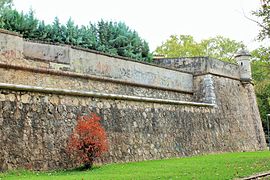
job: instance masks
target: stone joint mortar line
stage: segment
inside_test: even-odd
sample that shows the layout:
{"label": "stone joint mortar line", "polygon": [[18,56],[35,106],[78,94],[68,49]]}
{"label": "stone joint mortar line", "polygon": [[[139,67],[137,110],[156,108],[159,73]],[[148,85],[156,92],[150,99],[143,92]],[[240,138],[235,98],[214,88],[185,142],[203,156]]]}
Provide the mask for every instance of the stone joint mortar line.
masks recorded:
{"label": "stone joint mortar line", "polygon": [[89,91],[83,91],[73,90],[54,88],[47,88],[35,86],[19,85],[3,83],[0,83],[0,89],[6,89],[18,91],[26,91],[33,92],[50,93],[55,94],[70,95],[77,96],[92,97],[108,99],[124,100],[137,101],[149,102],[156,103],[167,104],[186,105],[195,106],[210,107],[214,107],[217,105],[208,103],[192,102],[185,101],[171,100],[161,99],[144,97],[113,94],[101,93]]}
{"label": "stone joint mortar line", "polygon": [[205,73],[195,74],[193,75],[194,77],[199,76],[210,75],[208,74],[216,76],[230,79],[240,81],[242,80],[239,78],[235,78],[228,76],[214,73],[210,72],[203,72]]}

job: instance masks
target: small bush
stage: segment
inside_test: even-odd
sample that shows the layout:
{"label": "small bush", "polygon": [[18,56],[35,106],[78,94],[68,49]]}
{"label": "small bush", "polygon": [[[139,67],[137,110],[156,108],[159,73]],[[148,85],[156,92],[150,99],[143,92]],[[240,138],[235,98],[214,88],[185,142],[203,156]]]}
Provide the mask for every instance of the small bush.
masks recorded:
{"label": "small bush", "polygon": [[68,143],[68,152],[69,154],[74,156],[78,162],[84,164],[84,167],[87,169],[91,168],[93,164],[97,157],[99,157],[108,150],[108,143],[106,133],[104,129],[101,125],[99,121],[100,121],[100,116],[99,118],[96,114],[92,113],[91,115],[86,115],[78,117],[77,124],[73,132],[70,136]]}

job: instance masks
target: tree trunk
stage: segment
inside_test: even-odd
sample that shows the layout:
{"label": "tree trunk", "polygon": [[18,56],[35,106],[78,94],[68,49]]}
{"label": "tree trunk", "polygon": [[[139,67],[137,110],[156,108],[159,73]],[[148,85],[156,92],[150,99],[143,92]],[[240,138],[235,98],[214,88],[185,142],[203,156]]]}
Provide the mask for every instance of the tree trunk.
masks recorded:
{"label": "tree trunk", "polygon": [[84,164],[84,168],[82,169],[86,170],[91,169],[93,165],[93,161],[89,162],[88,162]]}

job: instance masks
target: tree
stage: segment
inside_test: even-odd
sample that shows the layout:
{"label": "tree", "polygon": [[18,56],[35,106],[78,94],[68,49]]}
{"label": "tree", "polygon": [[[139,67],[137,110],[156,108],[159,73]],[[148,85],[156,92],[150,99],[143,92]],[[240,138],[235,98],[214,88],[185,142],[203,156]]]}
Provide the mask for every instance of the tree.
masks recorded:
{"label": "tree", "polygon": [[204,56],[208,56],[222,60],[228,62],[234,62],[233,58],[236,52],[245,47],[245,45],[241,42],[237,42],[234,40],[220,36],[217,36],[213,38],[205,39],[199,42],[196,42],[192,36],[188,35],[172,35],[168,40],[160,46],[156,48],[155,52],[160,55],[165,55],[165,57],[172,58],[181,57]]}
{"label": "tree", "polygon": [[3,9],[7,8],[11,8],[12,4],[13,6],[13,1],[11,0],[0,0],[0,11],[1,13]]}
{"label": "tree", "polygon": [[266,130],[267,125],[265,121],[266,117],[267,113],[268,115],[270,111],[270,47],[266,48],[265,47],[261,47],[251,52],[253,58],[252,63],[252,74],[255,85],[255,90],[257,98],[257,100],[263,124],[264,129]]}
{"label": "tree", "polygon": [[150,59],[150,56],[148,43],[141,39],[136,31],[134,31],[130,30],[128,26],[125,25],[125,23],[119,22],[120,23],[112,22],[106,22],[102,20],[97,23],[96,28],[98,40],[98,49],[99,51],[108,52],[114,55],[118,55],[131,58],[145,61]]}
{"label": "tree", "polygon": [[265,38],[270,38],[270,0],[261,0],[261,5],[260,9],[257,10],[252,12],[252,14],[259,18],[259,21],[254,20],[249,18],[251,20],[257,23],[261,28],[260,33],[259,31],[259,36],[258,36],[260,40],[267,39]]}
{"label": "tree", "polygon": [[245,46],[242,42],[238,42],[234,40],[220,36],[216,36],[216,37],[203,40],[200,43],[203,48],[203,51],[206,56],[208,56],[222,60],[228,62],[232,62],[236,61],[234,59],[235,54],[241,49],[245,48]]}
{"label": "tree", "polygon": [[0,28],[3,28],[5,24],[4,25],[3,18],[1,18],[3,15],[4,14],[8,11],[7,10],[11,9],[11,8],[13,4],[12,5],[12,0],[0,0]]}
{"label": "tree", "polygon": [[182,35],[176,36],[178,35],[173,35],[168,39],[167,39],[165,43],[162,43],[162,45],[156,48],[155,52],[159,54],[160,55],[166,55],[164,56],[170,58],[183,57],[198,56],[202,56],[204,55],[202,45],[196,42],[192,36],[188,35]]}
{"label": "tree", "polygon": [[22,13],[20,13],[14,9],[10,8],[7,8],[3,10],[0,15],[0,24],[1,28],[2,28],[20,33],[24,37],[28,39],[31,39],[35,37],[35,32],[37,28],[38,24],[38,20],[34,17],[34,13],[33,10],[31,10],[27,13],[25,14],[21,12]]}
{"label": "tree", "polygon": [[97,35],[97,30],[95,26],[90,23],[88,26],[82,26],[79,31],[79,37],[83,38],[82,39],[82,43],[79,45],[85,48],[96,50],[97,50],[98,46],[98,39],[96,33]]}
{"label": "tree", "polygon": [[[262,120],[263,126],[266,133],[266,129],[267,131],[266,115],[270,113],[270,47],[260,47],[252,52],[253,61],[252,62],[252,72],[255,85],[255,89],[260,113]],[[261,29],[260,30],[258,36],[258,40],[261,41],[265,39],[269,39],[270,37],[270,0],[261,0],[261,5],[259,9],[251,13],[260,19],[257,21],[253,19],[249,18],[252,21],[258,24]]]}
{"label": "tree", "polygon": [[93,113],[91,115],[87,115],[81,116],[78,118],[76,127],[75,127],[73,132],[70,136],[68,143],[68,152],[72,155],[74,155],[79,162],[84,164],[84,167],[87,169],[91,168],[93,164],[97,157],[99,157],[108,150],[108,144],[105,130],[103,128],[100,123],[100,117]]}
{"label": "tree", "polygon": [[61,24],[59,19],[55,17],[54,23],[47,25],[43,22],[35,18],[33,9],[27,13],[19,12],[15,9],[12,8],[12,0],[0,0],[0,28],[21,33],[25,39],[44,41],[54,43],[68,44],[70,45],[87,48],[100,51],[114,55],[118,55],[135,59],[142,61],[151,61],[151,54],[149,48],[148,43],[141,38],[136,31],[132,30],[122,22],[119,23],[110,21],[104,21],[102,20],[95,24],[90,23],[89,26],[77,26],[70,18],[65,25]]}

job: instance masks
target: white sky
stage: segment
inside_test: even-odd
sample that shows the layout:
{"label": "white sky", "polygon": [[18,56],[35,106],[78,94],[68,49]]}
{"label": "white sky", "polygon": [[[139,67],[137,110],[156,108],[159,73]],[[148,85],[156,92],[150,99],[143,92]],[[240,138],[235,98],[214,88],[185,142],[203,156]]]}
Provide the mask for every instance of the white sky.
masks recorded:
{"label": "white sky", "polygon": [[[176,34],[182,34],[191,35],[197,40],[221,35],[238,41],[242,41],[248,46],[249,50],[255,49],[260,44],[254,40],[259,32],[257,25],[244,17],[243,10],[247,16],[251,17],[250,11],[258,9],[260,2],[259,0],[138,0],[134,1],[128,0],[43,0],[14,0],[15,7],[20,11],[28,11],[31,6],[35,12],[38,19],[43,20],[49,24],[53,21],[55,16],[58,16],[61,22],[65,23],[70,17],[74,20],[76,24],[82,24],[87,25],[89,21],[95,23],[101,19],[125,22],[130,28],[136,30],[142,38],[148,42],[152,51],[163,42],[171,35]],[[270,44],[266,42],[264,45]]]}

